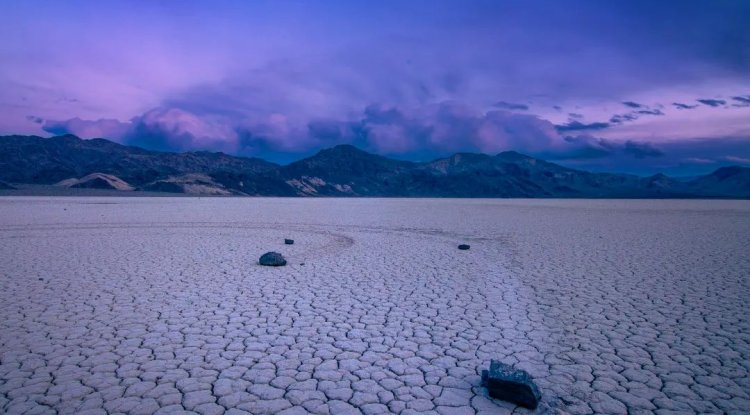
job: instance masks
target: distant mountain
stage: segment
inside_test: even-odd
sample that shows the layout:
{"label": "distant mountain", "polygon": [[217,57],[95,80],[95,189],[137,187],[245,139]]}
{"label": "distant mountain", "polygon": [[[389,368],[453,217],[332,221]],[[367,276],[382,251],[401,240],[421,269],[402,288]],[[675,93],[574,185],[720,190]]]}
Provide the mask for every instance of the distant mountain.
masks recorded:
{"label": "distant mountain", "polygon": [[702,194],[710,196],[723,197],[735,197],[750,198],[750,168],[745,168],[737,166],[720,168],[708,175],[696,178],[686,184],[697,194]]}
{"label": "distant mountain", "polygon": [[194,173],[226,172],[231,173],[254,174],[275,169],[279,166],[261,159],[230,156],[222,153],[202,152],[170,153],[149,151],[137,147],[125,146],[103,139],[84,140],[70,135],[48,138],[34,136],[8,136],[0,137],[0,177],[8,182],[23,183],[53,184],[65,179],[82,177],[92,173],[112,174],[133,185],[141,185],[167,176]]}
{"label": "distant mountain", "polygon": [[409,194],[406,184],[401,179],[408,178],[408,174],[417,167],[415,163],[395,160],[365,152],[350,145],[340,145],[329,149],[322,150],[314,156],[292,163],[279,169],[280,176],[300,195],[337,196],[405,196]]}
{"label": "distant mountain", "polygon": [[750,168],[725,167],[705,176],[677,180],[661,174],[645,177],[625,174],[595,173],[572,169],[511,151],[494,155],[463,153],[423,163],[396,160],[366,152],[349,145],[339,145],[285,166],[281,166],[256,158],[236,157],[221,153],[203,152],[170,153],[150,151],[135,147],[121,145],[104,139],[83,140],[70,135],[56,137],[16,136],[0,137],[0,181],[7,182],[6,186],[26,184],[59,184],[72,187],[99,188],[213,195],[424,197],[636,198],[688,198],[709,197],[750,198]]}

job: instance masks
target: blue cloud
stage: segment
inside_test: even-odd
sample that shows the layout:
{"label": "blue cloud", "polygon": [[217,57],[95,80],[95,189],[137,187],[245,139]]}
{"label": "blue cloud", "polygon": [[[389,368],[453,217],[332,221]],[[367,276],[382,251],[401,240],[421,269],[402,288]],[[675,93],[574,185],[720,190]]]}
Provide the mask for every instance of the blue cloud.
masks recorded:
{"label": "blue cloud", "polygon": [[715,99],[698,99],[696,100],[702,104],[712,107],[720,107],[725,105],[726,101],[725,100]]}
{"label": "blue cloud", "polygon": [[528,105],[516,103],[511,103],[503,101],[500,101],[492,105],[496,108],[510,110],[520,110],[525,111],[529,109]]}
{"label": "blue cloud", "polygon": [[688,109],[693,109],[699,106],[697,105],[690,105],[682,103],[673,102],[672,105],[676,108],[681,110]]}

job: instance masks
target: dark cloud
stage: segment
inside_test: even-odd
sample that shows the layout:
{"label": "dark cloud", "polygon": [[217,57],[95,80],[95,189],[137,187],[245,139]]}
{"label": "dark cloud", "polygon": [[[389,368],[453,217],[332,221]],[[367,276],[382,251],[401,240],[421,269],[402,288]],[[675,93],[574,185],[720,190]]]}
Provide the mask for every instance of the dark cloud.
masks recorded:
{"label": "dark cloud", "polygon": [[622,114],[614,115],[610,118],[609,122],[613,124],[619,124],[627,122],[635,121],[639,118],[637,114],[635,113],[629,113],[625,114]]}
{"label": "dark cloud", "polygon": [[36,124],[42,124],[44,123],[44,119],[40,117],[36,116],[28,115],[26,118],[27,120],[32,122]]}
{"label": "dark cloud", "polygon": [[657,109],[647,109],[645,110],[641,110],[637,111],[637,114],[646,115],[662,116],[665,115],[661,110]]}
{"label": "dark cloud", "polygon": [[584,123],[574,120],[566,124],[560,125],[556,125],[555,128],[560,132],[582,131],[585,130],[601,130],[610,127],[610,123],[602,122]]}
{"label": "dark cloud", "polygon": [[[375,153],[411,160],[427,160],[462,151],[493,154],[505,150],[513,150],[576,167],[604,171],[617,171],[649,174],[663,170],[685,174],[705,171],[734,159],[750,158],[750,142],[747,138],[731,140],[684,140],[656,145],[636,140],[616,141],[591,135],[612,125],[604,122],[586,124],[576,120],[564,125],[555,125],[534,115],[501,110],[479,111],[455,101],[445,101],[438,104],[408,108],[377,103],[368,105],[348,119],[316,118],[298,127],[282,115],[252,118],[242,117],[234,118],[210,113],[193,112],[178,108],[156,108],[125,122],[110,119],[86,120],[75,118],[63,121],[43,120],[43,128],[54,134],[72,133],[86,138],[101,137],[150,149],[170,151],[207,150],[250,156],[257,156],[279,162],[289,162],[311,154],[320,149],[343,143],[349,143]],[[708,160],[702,164],[691,160]]]}
{"label": "dark cloud", "polygon": [[[599,157],[569,157],[557,159],[559,163],[572,167],[595,171],[615,171],[646,175],[650,175],[660,172],[675,176],[689,176],[709,173],[722,166],[742,164],[742,160],[750,160],[750,137],[716,137],[712,138],[690,139],[677,140],[661,143],[657,146],[645,143],[652,148],[644,147],[642,142],[631,141],[631,145],[590,138],[578,141],[579,152],[590,155],[599,153]],[[553,155],[547,159],[555,160]]]}
{"label": "dark cloud", "polygon": [[570,119],[582,119],[583,117],[583,115],[582,114],[574,113],[569,113],[568,115]]}
{"label": "dark cloud", "polygon": [[732,99],[738,102],[739,102],[739,104],[735,104],[732,106],[737,107],[745,107],[750,106],[750,95],[745,95],[747,96],[733,96]]}
{"label": "dark cloud", "polygon": [[683,109],[693,109],[699,106],[697,105],[690,105],[682,103],[673,102],[672,105],[678,109],[682,110]]}
{"label": "dark cloud", "polygon": [[645,106],[641,104],[631,101],[624,101],[626,102],[622,102],[622,104],[628,107],[633,108],[644,108]]}
{"label": "dark cloud", "polygon": [[723,106],[727,103],[726,102],[725,100],[713,99],[697,99],[697,101],[705,105],[712,107],[718,107]]}
{"label": "dark cloud", "polygon": [[492,105],[496,108],[510,110],[521,110],[525,111],[529,109],[528,105],[523,104],[513,103],[502,101],[500,101]]}
{"label": "dark cloud", "polygon": [[646,108],[622,114],[615,114],[610,118],[609,123],[614,124],[621,124],[638,120],[642,116],[646,115],[655,116],[664,116],[665,114],[659,109],[651,109],[639,104],[638,104],[640,108]]}
{"label": "dark cloud", "polygon": [[599,159],[612,157],[617,155],[639,159],[664,156],[663,152],[650,143],[628,140],[624,142],[619,142],[589,135],[580,135],[576,136],[566,136],[565,141],[571,145],[564,151],[559,152],[555,154],[547,154],[548,158],[554,160],[568,160]]}
{"label": "dark cloud", "polygon": [[588,169],[607,171],[606,165],[617,164],[620,171],[628,172],[640,168],[644,165],[652,165],[666,155],[662,150],[649,143],[628,140],[624,142],[597,137],[587,134],[572,136],[567,136],[563,139],[569,145],[557,151],[535,154],[539,157],[573,167],[584,167]]}
{"label": "dark cloud", "polygon": [[624,143],[623,151],[627,154],[629,154],[639,159],[650,157],[660,157],[664,156],[664,153],[653,145],[654,144],[643,142],[637,142],[628,140]]}
{"label": "dark cloud", "polygon": [[612,155],[616,150],[616,145],[607,140],[584,134],[585,135],[567,136],[564,137],[565,142],[570,145],[565,150],[553,153],[541,154],[545,158],[558,161],[563,160],[581,160],[604,159]]}

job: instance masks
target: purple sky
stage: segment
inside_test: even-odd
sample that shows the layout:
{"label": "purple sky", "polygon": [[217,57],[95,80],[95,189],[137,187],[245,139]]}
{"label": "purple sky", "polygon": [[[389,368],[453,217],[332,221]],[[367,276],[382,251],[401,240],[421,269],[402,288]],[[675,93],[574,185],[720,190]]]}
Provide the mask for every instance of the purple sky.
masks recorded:
{"label": "purple sky", "polygon": [[103,137],[148,148],[175,151],[206,149],[288,162],[334,144],[351,143],[376,153],[422,161],[458,151],[494,152],[515,150],[581,168],[642,173],[696,174],[729,164],[750,165],[750,2],[746,1],[411,1],[127,1],[39,1],[0,2],[0,134],[75,134],[85,138]]}

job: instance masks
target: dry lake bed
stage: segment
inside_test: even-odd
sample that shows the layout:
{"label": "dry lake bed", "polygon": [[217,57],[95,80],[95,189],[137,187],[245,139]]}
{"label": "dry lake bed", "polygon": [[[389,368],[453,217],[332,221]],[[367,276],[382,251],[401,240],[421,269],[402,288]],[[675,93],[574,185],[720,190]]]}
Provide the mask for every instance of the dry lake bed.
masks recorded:
{"label": "dry lake bed", "polygon": [[[480,372],[495,358],[532,373],[543,393],[538,413],[750,413],[750,201],[670,201],[196,198],[39,198],[0,197],[0,414],[113,414],[188,413],[211,414],[501,414],[530,412],[490,398],[480,384]],[[289,264],[273,269],[256,264],[260,255],[269,250],[284,253]],[[460,243],[471,244],[471,250],[457,250]],[[284,237],[296,240],[294,245],[284,245]]]}

